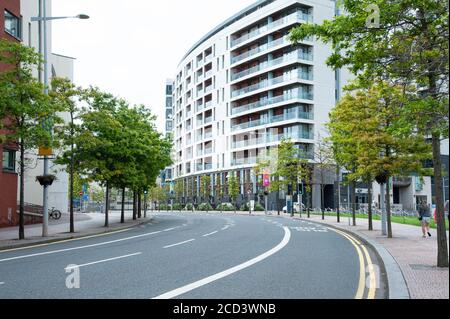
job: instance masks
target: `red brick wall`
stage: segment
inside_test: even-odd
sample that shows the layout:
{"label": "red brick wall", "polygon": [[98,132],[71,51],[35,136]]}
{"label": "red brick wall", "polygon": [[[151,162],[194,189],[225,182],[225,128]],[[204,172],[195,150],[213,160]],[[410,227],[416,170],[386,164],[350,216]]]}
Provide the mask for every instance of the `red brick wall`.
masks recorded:
{"label": "red brick wall", "polygon": [[[0,227],[13,225],[17,224],[17,216],[16,212],[17,208],[17,198],[18,178],[17,174],[11,173],[3,172],[2,160],[3,156],[3,145],[0,145]],[[20,17],[20,0],[0,0],[0,38],[2,38],[13,41],[18,41],[16,39],[5,32],[4,27],[5,24],[4,19],[4,13],[5,9],[17,16]],[[6,68],[0,65],[0,73]]]}

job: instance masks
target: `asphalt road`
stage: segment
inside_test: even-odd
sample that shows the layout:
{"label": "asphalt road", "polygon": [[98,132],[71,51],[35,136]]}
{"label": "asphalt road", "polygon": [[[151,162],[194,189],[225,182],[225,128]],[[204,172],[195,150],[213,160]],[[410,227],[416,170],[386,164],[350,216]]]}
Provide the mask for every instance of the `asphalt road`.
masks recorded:
{"label": "asphalt road", "polygon": [[[131,298],[242,299],[327,299],[386,298],[385,280],[382,269],[378,271],[379,262],[375,254],[363,243],[352,237],[318,224],[274,216],[244,216],[231,214],[175,213],[160,213],[155,215],[151,223],[131,229],[111,234],[31,248],[0,252],[0,298],[54,298],[58,299],[75,298]],[[79,274],[79,288],[66,288],[77,283],[76,274]]]}

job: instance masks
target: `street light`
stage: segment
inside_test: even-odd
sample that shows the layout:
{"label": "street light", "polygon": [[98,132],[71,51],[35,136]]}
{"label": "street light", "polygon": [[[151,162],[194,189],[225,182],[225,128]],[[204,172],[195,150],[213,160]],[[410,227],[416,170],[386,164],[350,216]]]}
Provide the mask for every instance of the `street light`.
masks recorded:
{"label": "street light", "polygon": [[[41,46],[41,42],[43,42],[44,72],[44,93],[48,95],[48,62],[47,39],[47,21],[61,19],[75,18],[78,19],[89,19],[89,16],[84,14],[79,14],[75,16],[48,17],[47,18],[46,0],[41,1],[39,3],[39,17],[31,17],[31,22],[43,22],[43,37],[39,33],[39,53],[42,54]],[[43,193],[43,223],[42,236],[47,238],[48,234],[48,185],[43,185],[44,188]],[[48,176],[49,164],[49,160],[48,155],[44,155],[44,177]],[[42,12],[41,9],[41,2],[42,4]]]}

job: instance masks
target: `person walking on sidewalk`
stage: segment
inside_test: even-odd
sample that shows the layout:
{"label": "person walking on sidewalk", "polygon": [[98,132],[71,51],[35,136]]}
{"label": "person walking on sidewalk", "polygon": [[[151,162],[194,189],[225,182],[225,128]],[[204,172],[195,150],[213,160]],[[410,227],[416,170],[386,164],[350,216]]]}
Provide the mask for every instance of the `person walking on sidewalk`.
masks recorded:
{"label": "person walking on sidewalk", "polygon": [[423,236],[423,238],[426,238],[427,236],[431,237],[430,229],[431,211],[430,207],[426,202],[422,202],[420,206],[419,207],[419,220],[421,221]]}

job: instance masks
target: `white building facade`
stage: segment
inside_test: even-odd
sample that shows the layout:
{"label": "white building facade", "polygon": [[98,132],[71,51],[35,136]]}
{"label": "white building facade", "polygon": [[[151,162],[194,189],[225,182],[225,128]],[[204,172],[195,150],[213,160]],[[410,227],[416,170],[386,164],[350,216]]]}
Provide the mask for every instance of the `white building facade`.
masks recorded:
{"label": "white building facade", "polygon": [[[290,30],[296,25],[308,22],[319,23],[333,18],[336,13],[335,1],[329,0],[260,0],[235,15],[208,33],[187,52],[178,66],[173,89],[173,129],[175,154],[174,159],[174,179],[183,181],[185,188],[194,190],[183,195],[187,202],[196,201],[195,195],[200,193],[200,175],[211,175],[213,196],[217,192],[213,186],[219,183],[224,186],[230,172],[236,172],[241,188],[241,200],[245,201],[260,193],[252,169],[260,158],[278,145],[283,138],[291,138],[299,149],[303,150],[309,160],[314,161],[314,145],[328,135],[325,125],[329,120],[329,113],[341,95],[342,88],[352,76],[345,70],[336,72],[326,65],[326,60],[332,53],[330,46],[311,38],[294,45],[287,38]],[[333,207],[336,201],[333,188],[336,181],[334,174],[327,174],[325,207]],[[320,186],[317,182],[312,188],[311,207],[321,208]],[[272,193],[271,209],[276,210],[283,202],[283,198],[274,198]],[[428,187],[417,192],[429,192]]]}

